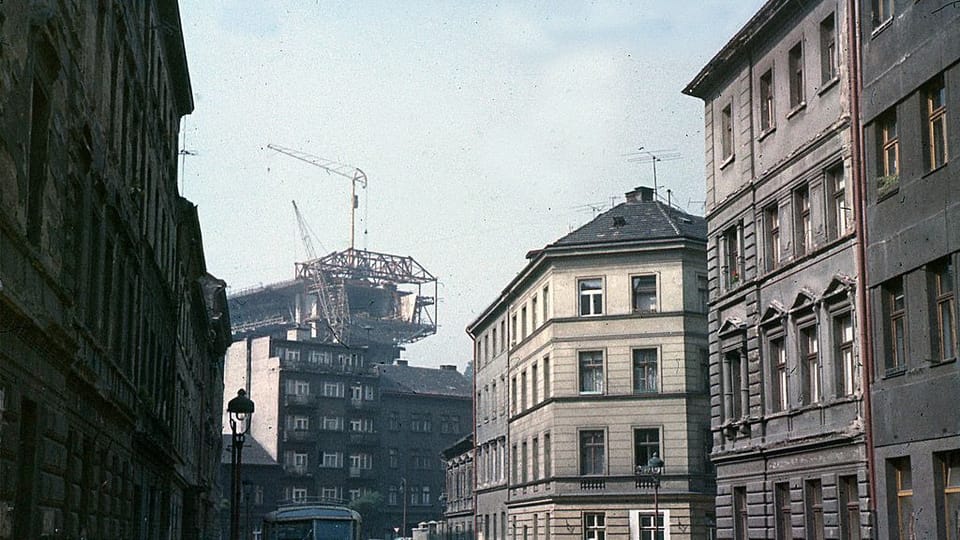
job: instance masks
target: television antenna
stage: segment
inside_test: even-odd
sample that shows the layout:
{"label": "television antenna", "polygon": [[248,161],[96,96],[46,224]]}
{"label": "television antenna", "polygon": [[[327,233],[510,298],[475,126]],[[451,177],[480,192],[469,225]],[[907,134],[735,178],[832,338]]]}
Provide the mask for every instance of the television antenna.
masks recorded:
{"label": "television antenna", "polygon": [[656,164],[659,162],[673,161],[682,159],[680,152],[674,149],[666,149],[648,150],[641,146],[634,152],[624,154],[628,162],[643,163],[651,163],[653,172],[654,193],[659,197],[659,187],[657,181],[657,173]]}

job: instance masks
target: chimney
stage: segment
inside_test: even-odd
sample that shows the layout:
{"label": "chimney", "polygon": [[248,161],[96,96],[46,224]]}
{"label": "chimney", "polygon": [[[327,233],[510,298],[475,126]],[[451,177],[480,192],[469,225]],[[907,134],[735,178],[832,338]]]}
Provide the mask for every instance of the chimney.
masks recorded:
{"label": "chimney", "polygon": [[406,360],[397,359],[396,361],[396,365],[401,366],[406,366],[408,365],[408,361]]}
{"label": "chimney", "polygon": [[651,202],[654,200],[653,195],[653,189],[645,186],[635,187],[634,190],[625,194],[626,201],[629,203],[638,202]]}
{"label": "chimney", "polygon": [[444,371],[452,371],[456,372],[457,370],[456,366],[454,365],[440,365],[439,368]]}
{"label": "chimney", "polygon": [[308,341],[311,337],[311,331],[309,327],[298,326],[287,331],[287,340],[292,341]]}

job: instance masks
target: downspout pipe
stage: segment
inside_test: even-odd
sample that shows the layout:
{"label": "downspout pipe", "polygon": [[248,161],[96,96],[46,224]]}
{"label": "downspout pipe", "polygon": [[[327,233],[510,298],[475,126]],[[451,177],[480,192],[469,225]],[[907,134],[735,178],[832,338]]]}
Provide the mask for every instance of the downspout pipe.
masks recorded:
{"label": "downspout pipe", "polygon": [[873,440],[871,387],[874,358],[871,338],[873,331],[869,299],[867,295],[866,276],[867,239],[865,173],[863,159],[864,153],[860,104],[862,84],[861,59],[861,33],[859,0],[847,0],[848,32],[848,80],[850,91],[851,140],[851,164],[854,201],[855,247],[857,274],[856,287],[859,306],[857,313],[860,348],[860,354],[863,360],[861,368],[861,380],[866,451],[869,506],[870,515],[875,516],[876,504],[876,469]]}

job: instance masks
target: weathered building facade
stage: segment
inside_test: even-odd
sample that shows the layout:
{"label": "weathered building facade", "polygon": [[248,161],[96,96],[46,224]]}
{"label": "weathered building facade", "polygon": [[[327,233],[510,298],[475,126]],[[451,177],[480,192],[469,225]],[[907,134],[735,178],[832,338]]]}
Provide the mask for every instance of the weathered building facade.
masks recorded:
{"label": "weathered building facade", "polygon": [[852,131],[858,125],[851,115],[847,1],[794,2],[769,0],[684,90],[705,101],[707,220],[709,232],[711,399],[713,458],[717,468],[718,538],[872,538],[861,341],[862,313],[858,308],[854,203]]}
{"label": "weathered building facade", "polygon": [[177,4],[174,0],[139,2],[47,2],[19,0],[0,4],[0,269],[0,538],[204,538],[217,535],[217,520],[222,356],[229,341],[229,317],[223,282],[207,274],[195,207],[177,194],[177,139],[180,117],[191,112],[193,104]]}
{"label": "weathered building facade", "polygon": [[[507,483],[506,522],[500,517],[499,528],[478,501],[477,531],[489,538],[652,538],[659,533],[670,538],[707,538],[713,528],[714,483],[709,458],[709,396],[707,391],[706,280],[706,228],[704,220],[654,200],[652,188],[638,188],[622,203],[577,230],[528,256],[531,261],[468,330],[474,338],[479,398],[477,433],[503,411],[508,423],[505,449],[481,459],[478,444],[477,475],[481,491],[485,479],[503,477]],[[656,455],[665,461],[659,491],[639,486],[634,472]],[[504,352],[502,377],[481,374]],[[502,390],[492,390],[494,380]]]}
{"label": "weathered building facade", "polygon": [[950,2],[883,1],[865,3],[861,12],[863,146],[867,282],[872,332],[873,378],[871,391],[878,537],[895,539],[924,538],[960,539],[960,420],[954,398],[960,388],[960,366],[957,362],[957,269],[960,259],[960,170],[956,162],[960,149],[960,7]]}
{"label": "weathered building facade", "polygon": [[508,447],[508,331],[507,324],[509,303],[499,299],[466,329],[474,343],[474,423],[475,459],[476,523],[474,528],[484,539],[507,538],[507,505],[509,482],[507,471]]}
{"label": "weathered building facade", "polygon": [[475,497],[473,488],[474,482],[474,451],[473,435],[469,434],[441,452],[446,468],[446,484],[443,503],[444,510],[442,536],[443,540],[475,540],[474,521]]}

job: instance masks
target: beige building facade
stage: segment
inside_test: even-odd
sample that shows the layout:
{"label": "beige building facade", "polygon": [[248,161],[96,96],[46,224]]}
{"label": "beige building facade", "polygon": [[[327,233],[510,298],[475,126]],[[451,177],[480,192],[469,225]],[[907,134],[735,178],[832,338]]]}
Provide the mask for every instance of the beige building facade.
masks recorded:
{"label": "beige building facade", "polygon": [[[654,538],[656,509],[664,539],[707,538],[713,523],[713,477],[709,462],[709,406],[707,365],[705,224],[702,218],[691,216],[654,200],[652,189],[638,188],[621,204],[554,243],[531,253],[526,268],[510,283],[487,314],[502,313],[506,324],[476,324],[470,328],[481,359],[495,328],[507,346],[499,375],[477,376],[478,383],[496,380],[506,382],[502,408],[507,420],[506,448],[497,465],[506,485],[506,518],[486,538]],[[638,486],[635,471],[655,454],[665,462],[659,490]],[[480,389],[479,432],[484,424],[486,389]],[[487,522],[480,509],[477,519]]]}

